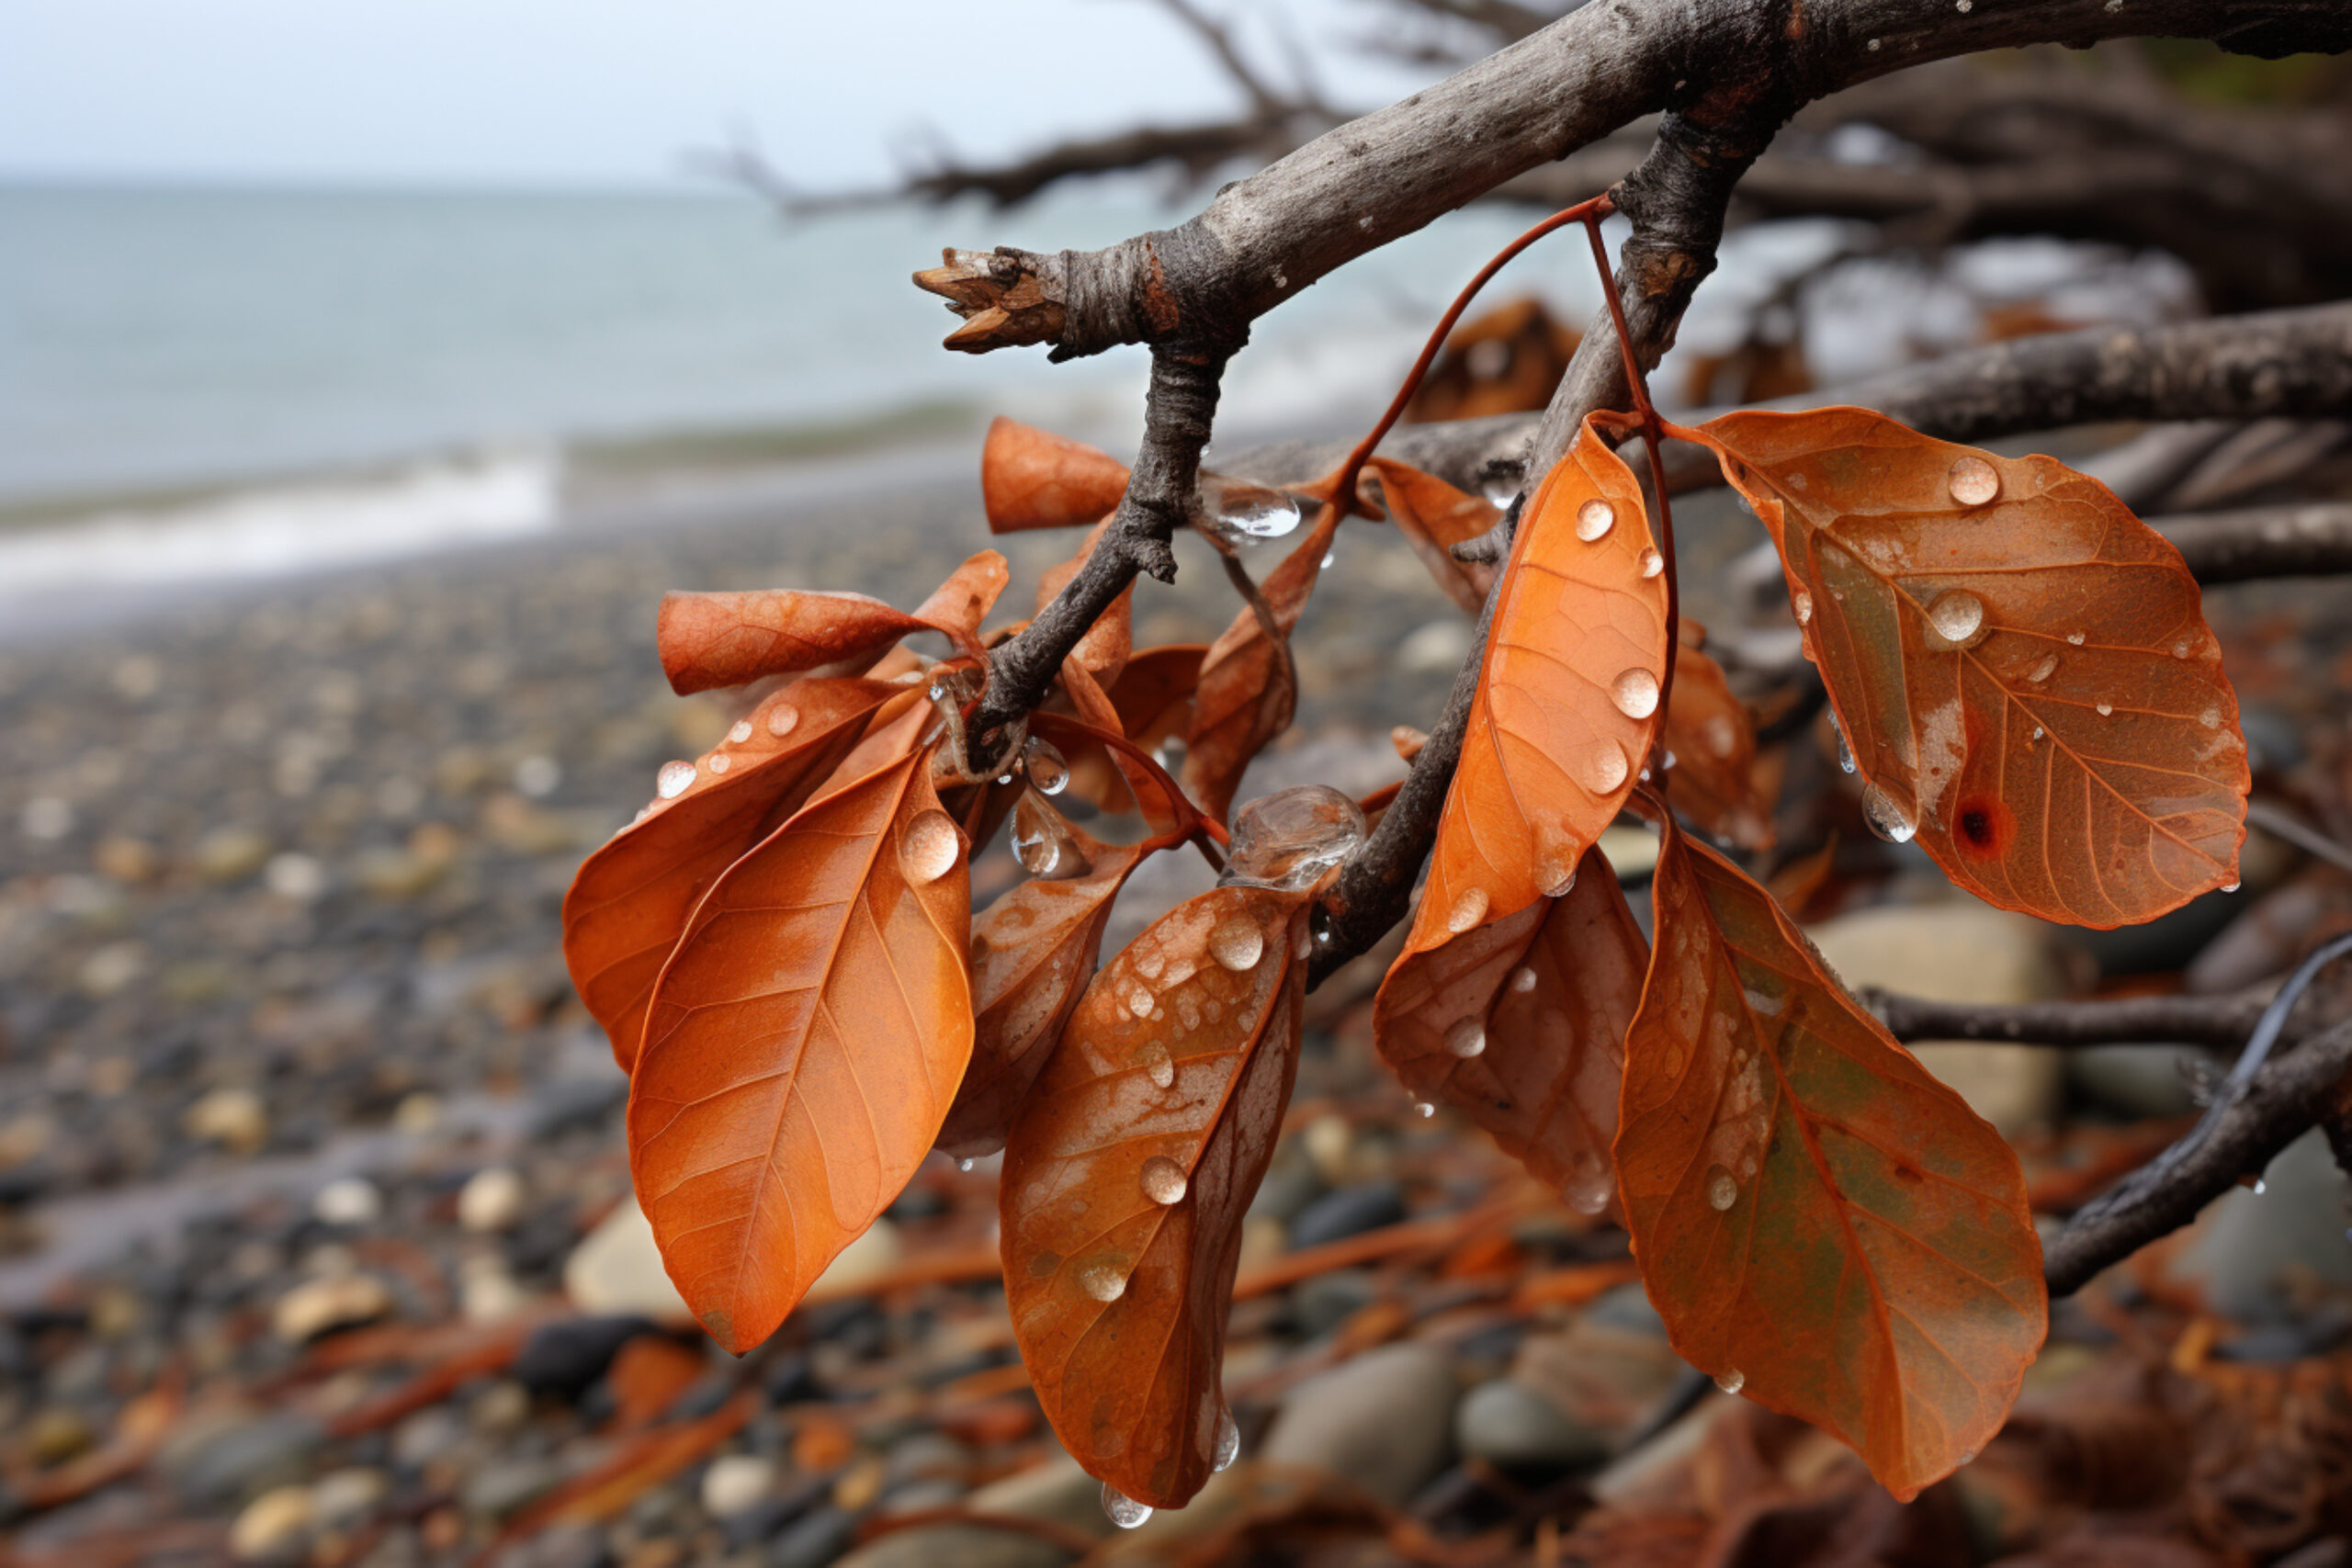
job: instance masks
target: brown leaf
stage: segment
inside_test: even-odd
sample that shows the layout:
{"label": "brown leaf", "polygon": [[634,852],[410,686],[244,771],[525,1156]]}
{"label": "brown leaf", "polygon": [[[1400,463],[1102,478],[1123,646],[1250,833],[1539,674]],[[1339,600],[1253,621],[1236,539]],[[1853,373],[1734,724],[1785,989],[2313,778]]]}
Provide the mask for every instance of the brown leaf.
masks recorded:
{"label": "brown leaf", "polygon": [[908,634],[937,629],[967,645],[1009,577],[1004,557],[990,549],[971,557],[911,615],[863,594],[772,590],[728,592],[672,592],[663,596],[656,634],[662,663],[673,690],[682,694],[736,685],[775,675],[799,673],[844,661],[869,660]]}
{"label": "brown leaf", "polygon": [[854,748],[877,707],[899,692],[884,683],[852,680],[806,680],[764,698],[722,745],[692,766],[677,761],[663,770],[665,786],[688,768],[684,787],[669,798],[656,797],[641,818],[588,857],[575,876],[562,910],[564,955],[576,990],[607,1036],[624,1072],[634,1066],[651,987],[695,903],[714,879],[797,809]]}
{"label": "brown leaf", "polygon": [[[1224,820],[1248,765],[1263,746],[1288,727],[1297,701],[1294,672],[1283,642],[1270,636],[1255,607],[1246,604],[1206,652],[1201,666],[1185,737],[1186,753],[1180,779],[1184,790],[1207,816]],[[1282,639],[1288,639],[1312,593],[1342,514],[1336,505],[1325,504],[1300,544],[1269,573],[1260,591]]]}
{"label": "brown leaf", "polygon": [[1041,1404],[1064,1446],[1090,1472],[1131,1498],[1158,1506],[1182,1506],[1209,1477],[1226,1413],[1220,1383],[1224,1335],[1245,1212],[1271,1157],[1295,1067],[1306,968],[1302,956],[1310,894],[1231,885],[1183,903],[1104,967],[1087,990],[1011,1134],[1001,1188],[1004,1275],[1016,1336]]}
{"label": "brown leaf", "polygon": [[1366,466],[1379,476],[1389,518],[1441,588],[1464,610],[1474,616],[1481,613],[1493,581],[1494,569],[1490,564],[1461,562],[1453,557],[1451,547],[1486,535],[1502,513],[1482,497],[1471,496],[1439,479],[1398,461],[1374,457]]}
{"label": "brown leaf", "polygon": [[990,532],[998,534],[1094,523],[1111,513],[1120,502],[1129,479],[1126,466],[1094,447],[1001,417],[992,421],[984,445],[981,479],[984,502]]}
{"label": "brown leaf", "polygon": [[1573,888],[1420,948],[1421,926],[1381,986],[1374,1006],[1374,1036],[1383,1060],[1419,1101],[1457,1106],[1581,1213],[1600,1214],[1612,1199],[1611,1148],[1616,1134],[1625,1032],[1640,1000],[1647,950],[1610,865],[1597,847],[1585,852]]}
{"label": "brown leaf", "polygon": [[1765,892],[1731,863],[1668,822],[1653,887],[1657,935],[1645,995],[1629,1036],[1616,1158],[1623,1206],[1649,1293],[1683,1359],[1769,1407],[1815,1422],[1854,1448],[1886,1488],[1905,1499],[1971,1458],[2002,1426],[2047,1327],[2041,1251],[2017,1155],[1957,1094],[1929,1075],[1838,987],[1815,952]]}
{"label": "brown leaf", "polygon": [[1671,776],[1671,802],[1703,831],[1751,850],[1770,849],[1774,841],[1773,800],[1758,784],[1756,725],[1747,707],[1731,692],[1720,665],[1688,640],[1679,650],[1665,725],[1665,744],[1677,759]]}
{"label": "brown leaf", "polygon": [[1819,667],[1862,778],[1871,821],[1920,842],[1955,882],[1998,907],[2101,929],[2151,919],[2207,890],[2235,883],[2249,775],[2235,698],[2199,608],[2199,589],[2174,547],[2133,516],[2104,486],[2044,457],[2006,458],[1928,438],[1867,410],[1828,409],[1800,415],[1733,413],[1703,428],[1781,547],[1809,655]]}
{"label": "brown leaf", "polygon": [[[1161,645],[1133,655],[1106,695],[1119,729],[1144,750],[1154,750],[1168,739],[1182,736],[1190,723],[1192,697],[1206,649],[1203,644]],[[1064,748],[1071,772],[1070,794],[1114,816],[1138,808],[1126,772],[1102,746],[1091,745]],[[1080,716],[1106,729],[1113,728],[1079,698],[1078,682],[1065,680]]]}
{"label": "brown leaf", "polygon": [[933,1141],[965,1069],[974,1036],[967,971],[968,870],[960,836],[930,784],[927,747],[812,802],[727,871],[701,901],[655,987],[628,1103],[628,1124],[634,1182],[673,1282],[715,1339],[739,1355],[769,1336],[829,1261],[893,1201]]}

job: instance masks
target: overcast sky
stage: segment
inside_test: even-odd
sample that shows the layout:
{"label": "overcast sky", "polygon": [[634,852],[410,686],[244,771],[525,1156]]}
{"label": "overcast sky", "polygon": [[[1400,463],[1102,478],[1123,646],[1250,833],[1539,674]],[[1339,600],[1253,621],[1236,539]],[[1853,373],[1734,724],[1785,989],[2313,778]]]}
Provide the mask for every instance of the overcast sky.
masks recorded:
{"label": "overcast sky", "polygon": [[[674,179],[679,151],[717,141],[730,123],[752,126],[775,162],[811,187],[880,180],[927,124],[944,130],[966,155],[1006,153],[1064,131],[1215,114],[1238,99],[1196,41],[1146,0],[0,0],[0,175],[506,184],[656,184]],[[1212,8],[1244,14],[1263,55],[1277,58],[1267,18],[1279,10],[1300,34],[1323,41],[1378,25],[1373,7],[1342,0],[1211,0]],[[1416,84],[1346,51],[1321,51],[1328,88],[1352,104],[1385,101]]]}

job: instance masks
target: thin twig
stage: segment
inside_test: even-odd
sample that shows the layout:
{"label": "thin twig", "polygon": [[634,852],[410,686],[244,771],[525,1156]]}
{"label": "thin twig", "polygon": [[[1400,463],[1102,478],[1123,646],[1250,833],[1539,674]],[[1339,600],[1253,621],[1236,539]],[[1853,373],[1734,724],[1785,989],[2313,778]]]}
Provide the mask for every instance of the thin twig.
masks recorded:
{"label": "thin twig", "polygon": [[2017,1004],[1978,1004],[1940,1001],[1866,987],[1858,997],[1900,1042],[1949,1040],[2060,1046],[2085,1046],[2147,1043],[2195,1044],[2232,1052],[2244,1045],[2271,998],[2266,990],[2247,991],[2215,997],[2171,996],[2059,1000]]}

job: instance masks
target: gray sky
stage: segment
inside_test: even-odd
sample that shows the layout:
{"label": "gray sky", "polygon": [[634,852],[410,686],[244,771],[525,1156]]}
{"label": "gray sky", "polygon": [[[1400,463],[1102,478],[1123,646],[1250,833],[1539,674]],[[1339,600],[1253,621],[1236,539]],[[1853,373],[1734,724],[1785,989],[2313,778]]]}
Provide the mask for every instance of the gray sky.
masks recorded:
{"label": "gray sky", "polygon": [[[672,178],[681,148],[715,142],[729,123],[752,125],[777,164],[813,187],[881,180],[923,123],[944,129],[965,155],[1010,152],[1062,131],[1208,115],[1238,100],[1192,37],[1147,0],[0,0],[0,175],[465,183],[647,184]],[[1244,13],[1265,58],[1278,58],[1266,18],[1278,8],[1303,36],[1325,40],[1377,25],[1372,8],[1338,0],[1211,0],[1213,8]],[[1411,90],[1411,77],[1323,50],[1327,87],[1365,106]]]}

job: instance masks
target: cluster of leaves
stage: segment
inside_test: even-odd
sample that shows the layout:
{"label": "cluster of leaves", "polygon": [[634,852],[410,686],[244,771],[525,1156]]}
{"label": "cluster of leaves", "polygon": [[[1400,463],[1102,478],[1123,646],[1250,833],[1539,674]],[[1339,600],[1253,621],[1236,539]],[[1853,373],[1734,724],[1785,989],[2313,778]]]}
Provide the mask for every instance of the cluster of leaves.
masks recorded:
{"label": "cluster of leaves", "polygon": [[[1297,690],[1288,641],[1343,517],[1385,517],[1474,614],[1497,573],[1452,554],[1498,522],[1491,504],[1378,458],[1300,490],[1316,517],[1214,644],[1134,649],[1125,592],[1074,648],[1025,736],[995,736],[977,773],[962,750],[994,634],[981,631],[1008,575],[994,551],[976,556],[911,615],[862,597],[806,592],[672,595],[662,610],[662,658],[680,692],[784,679],[702,760],[664,768],[660,798],[583,866],[564,908],[567,960],[632,1082],[627,1126],[636,1186],[673,1280],[714,1337],[739,1353],[763,1339],[935,1146],[957,1157],[1003,1149],[1001,1245],[1013,1325],[1041,1404],[1069,1452],[1132,1506],[1182,1505],[1234,1451],[1220,1364],[1243,1215],[1272,1156],[1294,1077],[1317,899],[1383,806],[1313,787],[1247,803],[1222,827],[1249,761],[1289,723]],[[1846,992],[1771,894],[1706,840],[1769,848],[1774,801],[1749,715],[1675,607],[1673,567],[1639,481],[1591,423],[1525,504],[1498,586],[1474,706],[1407,942],[1375,999],[1377,1050],[1419,1100],[1457,1107],[1582,1214],[1622,1222],[1676,1349],[1726,1387],[1835,1433],[1902,1497],[1962,1464],[2001,1426],[2047,1323],[2039,1246],[2017,1156]],[[2234,878],[2248,775],[2234,700],[2179,555],[2098,484],[2044,457],[2008,459],[1930,440],[1864,410],[1736,414],[1674,435],[1709,445],[1780,547],[1806,651],[1822,674],[1873,822],[1992,904],[2091,926],[2147,919]],[[1000,421],[982,465],[993,529],[1096,525],[1075,557],[1039,584],[1042,606],[1101,539],[1128,477],[1106,454]],[[1146,855],[1230,840],[1223,881],[1099,963],[1112,903]],[[1647,942],[1597,840],[1629,809],[1662,832]],[[973,917],[967,862],[1008,819],[1027,879]],[[1064,791],[1148,824],[1140,842],[1100,842],[1056,808]],[[1228,510],[1295,503],[1212,480]],[[899,646],[925,630],[954,645],[936,661]],[[1178,780],[1151,757],[1168,739],[1185,745]]]}

